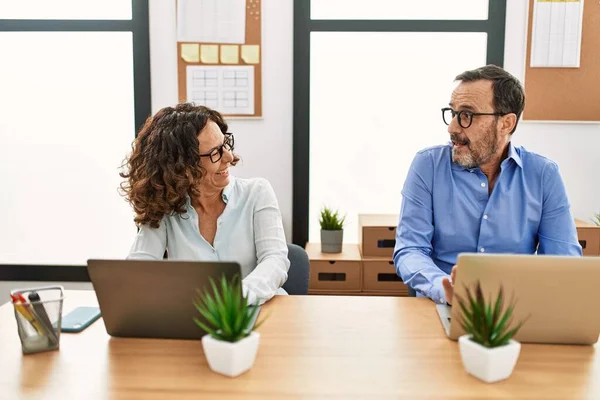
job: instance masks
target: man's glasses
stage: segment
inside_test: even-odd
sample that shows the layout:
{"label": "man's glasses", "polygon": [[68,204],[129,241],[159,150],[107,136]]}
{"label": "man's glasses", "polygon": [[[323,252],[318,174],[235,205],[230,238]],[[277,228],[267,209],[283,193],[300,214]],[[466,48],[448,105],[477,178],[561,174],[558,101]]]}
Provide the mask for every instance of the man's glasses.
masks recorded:
{"label": "man's glasses", "polygon": [[225,149],[229,151],[233,151],[234,147],[234,137],[232,133],[224,133],[225,138],[223,144],[214,148],[210,153],[200,154],[200,157],[210,157],[211,162],[214,163],[218,162],[222,158],[224,150]]}
{"label": "man's glasses", "polygon": [[482,115],[503,116],[509,113],[479,113],[466,110],[456,111],[451,108],[447,107],[441,109],[442,113],[443,120],[446,125],[450,125],[451,122],[454,117],[458,117],[458,122],[461,127],[465,129],[469,128],[473,121],[474,116]]}

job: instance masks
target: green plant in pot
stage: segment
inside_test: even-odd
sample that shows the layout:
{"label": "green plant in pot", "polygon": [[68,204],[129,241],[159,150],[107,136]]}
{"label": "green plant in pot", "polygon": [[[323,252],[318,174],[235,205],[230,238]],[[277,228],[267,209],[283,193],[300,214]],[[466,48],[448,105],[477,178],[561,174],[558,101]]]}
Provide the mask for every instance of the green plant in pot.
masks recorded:
{"label": "green plant in pot", "polygon": [[321,251],[324,253],[339,253],[342,251],[343,235],[343,228],[345,220],[345,217],[341,217],[337,211],[334,211],[330,208],[324,206],[321,212],[320,219],[319,221],[321,229]]}
{"label": "green plant in pot", "polygon": [[198,297],[193,303],[202,318],[194,317],[194,322],[207,333],[202,339],[203,348],[210,368],[214,371],[230,377],[235,377],[249,370],[254,363],[259,346],[260,334],[254,331],[265,321],[256,322],[256,318],[259,311],[259,307],[248,304],[247,298],[243,296],[241,281],[238,274],[229,280],[224,274],[218,283],[210,278],[210,287],[203,291],[198,290]]}
{"label": "green plant in pot", "polygon": [[520,351],[520,343],[512,339],[526,321],[525,320],[513,325],[513,316],[515,304],[512,300],[505,308],[505,298],[503,288],[500,287],[494,300],[491,296],[488,300],[484,297],[480,282],[476,281],[473,292],[465,286],[465,298],[455,294],[456,302],[460,308],[459,321],[466,334],[459,338],[460,351],[463,364],[468,373],[486,382],[494,382],[508,378],[512,373],[517,361]]}

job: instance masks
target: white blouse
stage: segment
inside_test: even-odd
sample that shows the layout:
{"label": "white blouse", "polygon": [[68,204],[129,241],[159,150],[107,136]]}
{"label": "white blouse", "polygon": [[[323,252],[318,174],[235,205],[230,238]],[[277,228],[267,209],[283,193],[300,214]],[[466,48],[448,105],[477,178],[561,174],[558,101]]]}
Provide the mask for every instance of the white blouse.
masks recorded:
{"label": "white blouse", "polygon": [[167,248],[169,259],[177,260],[220,261],[235,261],[241,265],[243,290],[250,303],[262,304],[278,293],[285,293],[281,287],[285,282],[290,265],[281,214],[275,194],[269,182],[264,178],[242,179],[231,176],[229,184],[223,190],[222,197],[226,204],[224,211],[217,221],[217,228],[213,247],[201,236],[199,229],[198,215],[192,206],[189,197],[186,206],[187,214],[164,215],[158,228],[152,228],[146,225],[141,226],[129,254],[128,259],[140,259],[161,260]]}

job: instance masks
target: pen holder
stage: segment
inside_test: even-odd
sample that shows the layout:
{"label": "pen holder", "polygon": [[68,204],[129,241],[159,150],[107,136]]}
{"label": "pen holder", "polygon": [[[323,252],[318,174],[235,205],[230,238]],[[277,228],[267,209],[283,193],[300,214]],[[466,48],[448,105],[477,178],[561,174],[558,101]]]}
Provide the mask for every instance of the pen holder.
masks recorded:
{"label": "pen holder", "polygon": [[14,312],[17,323],[18,331],[22,346],[22,353],[27,354],[36,353],[46,351],[55,350],[59,348],[62,314],[63,300],[64,298],[62,286],[46,286],[48,287],[31,288],[11,291],[11,296],[13,299],[17,298],[25,301],[17,302],[13,301]]}

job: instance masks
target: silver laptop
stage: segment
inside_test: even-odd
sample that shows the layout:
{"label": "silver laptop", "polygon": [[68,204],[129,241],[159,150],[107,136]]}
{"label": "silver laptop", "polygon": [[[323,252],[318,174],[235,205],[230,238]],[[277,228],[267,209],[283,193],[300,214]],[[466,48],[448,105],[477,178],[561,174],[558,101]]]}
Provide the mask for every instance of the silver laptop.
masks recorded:
{"label": "silver laptop", "polygon": [[232,262],[201,262],[162,260],[158,261],[126,260],[88,260],[88,272],[96,294],[107,333],[112,336],[119,337],[182,339],[200,339],[205,333],[193,320],[194,316],[205,322],[192,303],[198,298],[197,291],[210,287],[209,277],[217,281],[224,275],[230,280],[235,274],[241,274],[240,264]]}
{"label": "silver laptop", "polygon": [[[473,287],[476,281],[480,281],[486,300],[493,293],[497,293],[502,284],[505,295],[505,306],[513,294],[516,304],[513,316],[514,322],[529,317],[515,337],[518,341],[526,343],[593,344],[597,342],[600,334],[600,257],[583,257],[532,255],[478,254],[459,254],[454,285],[456,294],[465,299],[466,293],[464,286]],[[447,335],[454,340],[464,334],[458,319],[460,310],[455,298],[455,307],[437,305],[438,314]]]}

